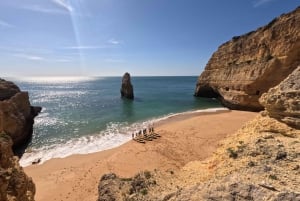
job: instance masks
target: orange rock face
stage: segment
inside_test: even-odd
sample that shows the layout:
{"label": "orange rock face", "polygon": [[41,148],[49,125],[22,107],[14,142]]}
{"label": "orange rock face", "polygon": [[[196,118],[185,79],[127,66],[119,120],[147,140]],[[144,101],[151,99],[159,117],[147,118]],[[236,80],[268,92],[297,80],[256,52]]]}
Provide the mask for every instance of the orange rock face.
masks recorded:
{"label": "orange rock face", "polygon": [[12,146],[17,147],[27,142],[30,138],[32,133],[33,119],[41,109],[40,107],[32,107],[30,104],[28,94],[27,92],[22,92],[14,83],[0,79],[0,201],[13,201],[18,200],[27,201],[33,201],[35,193],[35,186],[31,178],[28,177],[24,172],[18,161],[18,157],[13,154]]}
{"label": "orange rock face", "polygon": [[30,104],[28,94],[27,92],[22,92],[14,83],[3,80],[0,80],[0,99],[1,97],[0,106],[0,131],[3,131],[12,137],[14,147],[17,147],[27,142],[30,138],[32,134],[32,129],[34,121],[34,118],[41,109],[40,107],[32,107]]}
{"label": "orange rock face", "polygon": [[284,14],[270,22],[269,24],[254,31],[241,36],[236,37],[220,46],[216,52],[212,56],[206,66],[204,71],[198,79],[195,92],[195,96],[217,98],[226,106],[232,109],[236,109],[256,111],[262,110],[263,107],[258,100],[261,95],[269,89],[277,85],[287,77],[300,63],[300,31],[299,27],[300,21],[300,6],[292,12]]}
{"label": "orange rock face", "polygon": [[13,155],[12,146],[13,143],[10,136],[4,133],[0,133],[0,201],[33,201],[35,193],[35,186],[31,178],[28,177],[20,166],[18,161],[18,157]]}

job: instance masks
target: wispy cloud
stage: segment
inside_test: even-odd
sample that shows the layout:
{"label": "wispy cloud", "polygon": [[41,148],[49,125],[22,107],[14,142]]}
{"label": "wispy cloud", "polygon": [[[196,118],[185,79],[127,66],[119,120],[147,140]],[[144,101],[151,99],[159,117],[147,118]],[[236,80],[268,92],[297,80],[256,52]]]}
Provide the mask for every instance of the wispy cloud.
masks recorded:
{"label": "wispy cloud", "polygon": [[21,48],[5,46],[0,46],[0,54],[4,54],[8,56],[11,56],[27,60],[34,61],[47,62],[62,63],[73,62],[77,60],[78,58],[78,54],[80,53],[75,52],[63,54],[61,52],[57,52],[56,50],[40,48],[31,48],[25,47]]}
{"label": "wispy cloud", "polygon": [[270,3],[271,1],[275,1],[273,0],[257,0],[253,3],[253,7],[258,7],[264,4]]}
{"label": "wispy cloud", "polygon": [[51,61],[56,62],[64,63],[71,62],[73,61],[69,59],[68,59],[56,59]]}
{"label": "wispy cloud", "polygon": [[72,62],[72,59],[68,58],[46,58],[38,55],[30,54],[13,54],[14,57],[16,57],[32,61],[39,61],[48,62],[63,63]]}
{"label": "wispy cloud", "polygon": [[104,61],[108,63],[125,63],[125,61],[120,59],[105,59]]}
{"label": "wispy cloud", "polygon": [[76,16],[79,17],[91,17],[91,16],[84,7],[80,6],[80,9],[78,10],[71,6],[70,1],[71,0],[50,0],[50,4],[39,4],[41,3],[35,4],[30,4],[23,6],[18,7],[18,8],[30,11],[42,13],[46,14],[63,15],[68,15],[71,13]]}
{"label": "wispy cloud", "polygon": [[21,58],[28,60],[35,61],[42,61],[46,59],[44,58],[36,55],[24,54],[14,54],[13,56]]}
{"label": "wispy cloud", "polygon": [[32,55],[39,54],[52,54],[54,51],[50,49],[31,47],[21,47],[5,46],[0,46],[0,50],[3,50],[8,53],[15,54],[34,54]]}
{"label": "wispy cloud", "polygon": [[110,44],[117,45],[121,43],[121,42],[112,38],[113,39],[109,39],[107,42]]}
{"label": "wispy cloud", "polygon": [[22,8],[28,10],[32,11],[44,13],[51,14],[68,14],[68,12],[64,10],[56,9],[47,8],[37,5],[34,5],[30,6],[26,6]]}
{"label": "wispy cloud", "polygon": [[63,47],[63,49],[67,49],[80,50],[87,50],[92,49],[90,50],[95,49],[101,49],[108,48],[108,46],[70,46],[66,47]]}
{"label": "wispy cloud", "polygon": [[70,5],[68,0],[52,0],[52,2],[68,11],[71,12],[74,10],[72,6]]}
{"label": "wispy cloud", "polygon": [[15,27],[15,26],[9,23],[2,20],[0,20],[0,27],[11,28]]}

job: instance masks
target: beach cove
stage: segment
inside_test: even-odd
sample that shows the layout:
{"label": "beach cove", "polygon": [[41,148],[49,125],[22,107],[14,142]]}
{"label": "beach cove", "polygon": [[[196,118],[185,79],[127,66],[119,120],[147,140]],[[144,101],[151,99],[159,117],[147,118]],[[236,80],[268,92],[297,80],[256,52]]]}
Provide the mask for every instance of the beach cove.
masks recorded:
{"label": "beach cove", "polygon": [[211,156],[218,146],[221,140],[225,139],[227,135],[233,134],[236,131],[245,123],[255,117],[258,113],[239,111],[223,111],[187,114],[176,115],[160,122],[156,130],[162,137],[153,141],[141,144],[134,141],[130,141],[118,147],[104,151],[90,154],[76,155],[60,159],[52,159],[40,165],[33,165],[24,168],[25,172],[35,181],[37,191],[35,199],[38,201],[67,200],[73,201],[92,200],[96,200],[98,195],[97,188],[99,180],[103,174],[113,172],[123,177],[131,177],[141,171],[146,170],[152,171],[158,169],[161,171],[177,171],[189,162],[203,160]]}
{"label": "beach cove", "polygon": [[0,1],[0,25],[2,42],[0,46],[0,66],[2,70],[0,81],[0,201],[193,201],[272,200],[289,201],[300,200],[300,28],[300,8],[297,2],[256,0],[249,2],[233,2],[193,1],[189,2],[157,1],[111,1],[52,0],[35,2]]}

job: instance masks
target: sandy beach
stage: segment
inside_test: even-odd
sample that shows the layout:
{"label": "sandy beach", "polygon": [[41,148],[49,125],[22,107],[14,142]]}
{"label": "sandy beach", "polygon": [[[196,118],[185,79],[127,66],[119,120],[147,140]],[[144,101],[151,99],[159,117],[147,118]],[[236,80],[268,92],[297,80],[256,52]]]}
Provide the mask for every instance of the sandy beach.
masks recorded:
{"label": "sandy beach", "polygon": [[91,154],[81,155],[75,155],[61,159],[53,159],[40,165],[35,165],[24,168],[26,173],[33,178],[36,185],[36,201],[68,201],[91,201],[97,199],[97,189],[99,180],[102,175],[106,173],[113,172],[123,177],[130,177],[143,170],[150,170],[158,169],[162,171],[169,170],[177,170],[189,162],[197,160],[202,160],[210,156],[216,149],[220,140],[224,139],[227,135],[232,134],[236,131],[246,122],[254,118],[258,114],[253,112],[235,111],[221,111],[221,112],[175,116],[159,123],[156,132],[160,134],[161,138],[142,144],[132,141],[124,144],[116,148]]}

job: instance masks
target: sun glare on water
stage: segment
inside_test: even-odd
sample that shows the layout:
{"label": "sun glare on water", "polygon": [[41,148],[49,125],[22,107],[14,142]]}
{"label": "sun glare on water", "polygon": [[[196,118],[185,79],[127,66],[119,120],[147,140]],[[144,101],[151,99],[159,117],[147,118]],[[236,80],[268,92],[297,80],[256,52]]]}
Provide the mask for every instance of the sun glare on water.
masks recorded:
{"label": "sun glare on water", "polygon": [[15,79],[27,82],[46,83],[62,83],[79,82],[87,81],[91,80],[96,79],[95,77],[91,77],[75,76],[38,76],[34,77],[25,77],[17,78]]}

